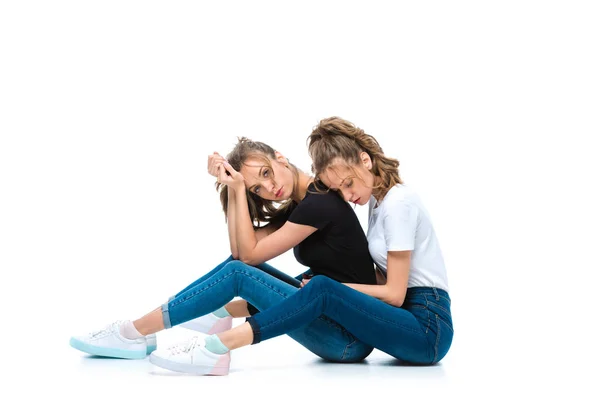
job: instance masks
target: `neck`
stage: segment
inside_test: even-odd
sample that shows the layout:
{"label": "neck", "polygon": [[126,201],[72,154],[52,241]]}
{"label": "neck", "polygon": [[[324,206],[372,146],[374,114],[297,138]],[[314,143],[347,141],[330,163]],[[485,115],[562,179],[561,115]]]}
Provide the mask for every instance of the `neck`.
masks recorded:
{"label": "neck", "polygon": [[297,203],[298,203],[305,197],[307,192],[307,188],[311,182],[315,179],[301,171],[298,171],[298,179],[296,195],[291,199]]}

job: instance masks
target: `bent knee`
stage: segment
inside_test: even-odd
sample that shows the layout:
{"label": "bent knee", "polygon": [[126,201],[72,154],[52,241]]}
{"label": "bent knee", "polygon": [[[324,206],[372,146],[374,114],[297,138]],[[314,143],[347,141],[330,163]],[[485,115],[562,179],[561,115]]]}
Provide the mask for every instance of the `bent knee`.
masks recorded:
{"label": "bent knee", "polygon": [[317,275],[310,279],[308,283],[305,286],[305,288],[319,288],[328,287],[333,285],[337,283],[337,282],[330,278],[326,276],[322,275]]}
{"label": "bent knee", "polygon": [[246,271],[250,269],[255,268],[241,261],[237,260],[234,260],[227,263],[224,268],[226,268],[233,271]]}

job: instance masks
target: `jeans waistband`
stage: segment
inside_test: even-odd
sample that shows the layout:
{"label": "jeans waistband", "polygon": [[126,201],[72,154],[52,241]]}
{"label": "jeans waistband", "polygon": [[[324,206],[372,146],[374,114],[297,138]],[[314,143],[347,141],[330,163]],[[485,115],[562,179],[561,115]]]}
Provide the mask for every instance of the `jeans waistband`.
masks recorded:
{"label": "jeans waistband", "polygon": [[414,295],[425,294],[434,295],[437,299],[441,296],[450,299],[448,292],[442,289],[437,288],[433,287],[411,287],[407,289],[407,297]]}

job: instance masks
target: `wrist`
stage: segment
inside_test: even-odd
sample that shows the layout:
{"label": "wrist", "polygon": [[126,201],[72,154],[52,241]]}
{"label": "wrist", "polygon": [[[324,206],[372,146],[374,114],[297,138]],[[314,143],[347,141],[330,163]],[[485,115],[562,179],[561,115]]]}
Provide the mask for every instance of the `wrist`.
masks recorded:
{"label": "wrist", "polygon": [[233,192],[238,195],[245,194],[246,189],[244,183],[245,182],[243,182],[235,184],[236,185],[232,187]]}

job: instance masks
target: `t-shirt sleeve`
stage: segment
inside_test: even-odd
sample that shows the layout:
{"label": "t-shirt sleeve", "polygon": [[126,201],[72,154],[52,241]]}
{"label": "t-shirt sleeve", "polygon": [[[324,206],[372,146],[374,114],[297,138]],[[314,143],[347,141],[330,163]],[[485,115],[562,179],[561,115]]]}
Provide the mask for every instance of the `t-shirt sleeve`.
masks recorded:
{"label": "t-shirt sleeve", "polygon": [[418,215],[419,211],[416,205],[399,198],[387,205],[383,221],[386,247],[387,251],[399,251],[414,250],[416,231],[418,220]]}
{"label": "t-shirt sleeve", "polygon": [[311,226],[320,230],[327,226],[339,212],[339,207],[343,206],[343,204],[339,204],[333,196],[337,196],[336,194],[326,193],[321,194],[315,194],[308,196],[298,204],[288,219],[288,221],[298,224]]}

